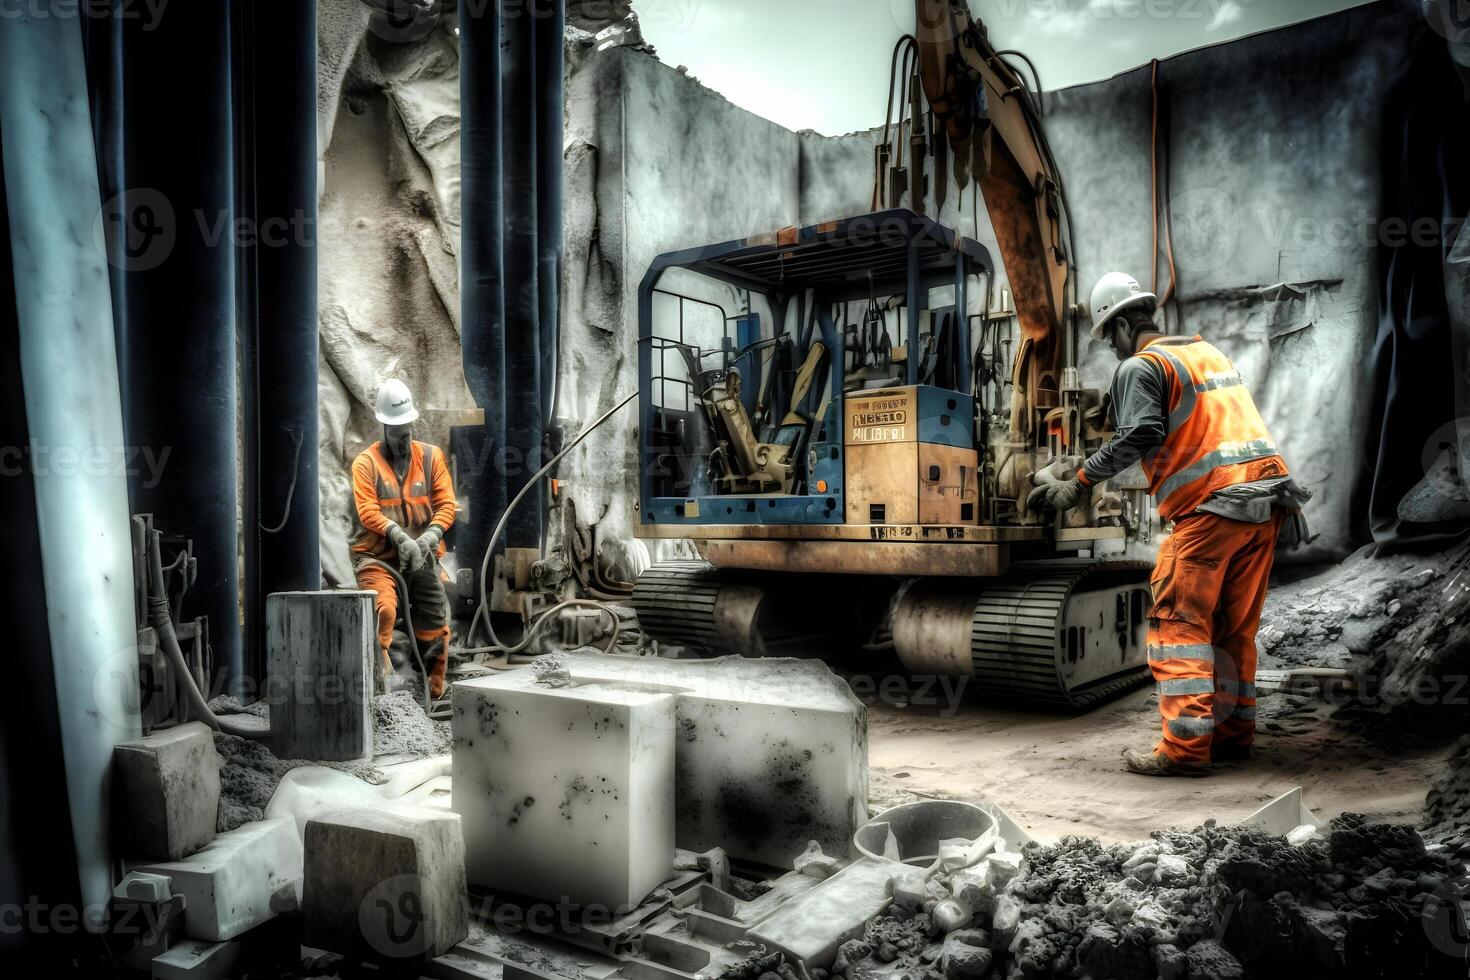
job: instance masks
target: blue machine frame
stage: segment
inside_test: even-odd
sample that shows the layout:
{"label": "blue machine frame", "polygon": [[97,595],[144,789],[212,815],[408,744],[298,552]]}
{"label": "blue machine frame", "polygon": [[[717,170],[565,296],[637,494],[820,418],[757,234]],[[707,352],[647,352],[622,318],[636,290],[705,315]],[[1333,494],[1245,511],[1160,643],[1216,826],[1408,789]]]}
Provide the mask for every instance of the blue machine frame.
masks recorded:
{"label": "blue machine frame", "polygon": [[[639,287],[639,402],[640,524],[709,525],[734,524],[842,524],[844,512],[843,394],[846,339],[831,320],[831,304],[876,297],[904,296],[909,353],[921,350],[920,323],[932,289],[953,286],[959,333],[958,391],[925,386],[920,389],[921,404],[934,398],[951,407],[957,399],[972,404],[972,347],[967,310],[968,277],[983,275],[987,294],[994,280],[993,264],[985,246],[909,209],[893,209],[797,229],[666,253],[655,258]],[[818,331],[829,354],[831,396],[824,418],[815,422],[810,449],[816,463],[809,475],[811,486],[824,481],[825,492],[787,495],[755,494],[701,494],[693,497],[655,496],[655,480],[667,452],[650,440],[657,421],[654,400],[654,346],[660,339],[653,335],[653,308],[661,276],[673,268],[687,269],[764,297],[782,321],[773,325],[772,337],[786,334],[789,301],[797,300],[797,327],[804,325],[809,292]],[[922,441],[948,442],[968,432],[968,445],[973,445],[973,413],[950,408],[951,417],[964,418],[964,425]],[[742,348],[759,325],[759,318],[749,311],[734,320]],[[919,385],[919,356],[910,355],[906,364],[906,384]],[[921,408],[921,430],[929,419]]]}

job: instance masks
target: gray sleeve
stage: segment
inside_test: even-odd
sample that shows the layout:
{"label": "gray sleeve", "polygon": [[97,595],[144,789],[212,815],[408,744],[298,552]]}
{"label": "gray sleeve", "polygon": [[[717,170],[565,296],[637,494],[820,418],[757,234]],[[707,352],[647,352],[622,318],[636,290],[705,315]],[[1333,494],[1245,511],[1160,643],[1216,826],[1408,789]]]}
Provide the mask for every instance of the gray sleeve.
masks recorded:
{"label": "gray sleeve", "polygon": [[1087,481],[1094,484],[1123,471],[1163,443],[1167,435],[1168,385],[1164,367],[1151,358],[1136,356],[1127,359],[1118,367],[1111,388],[1112,407],[1116,423],[1115,435],[1084,463],[1083,470]]}

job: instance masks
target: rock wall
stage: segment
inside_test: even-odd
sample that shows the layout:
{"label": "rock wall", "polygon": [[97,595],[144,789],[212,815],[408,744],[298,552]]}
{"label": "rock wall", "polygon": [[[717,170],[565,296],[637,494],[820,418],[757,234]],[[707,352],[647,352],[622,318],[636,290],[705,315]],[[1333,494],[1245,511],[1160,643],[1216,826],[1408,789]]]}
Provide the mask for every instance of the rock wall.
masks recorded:
{"label": "rock wall", "polygon": [[[1159,65],[1172,121],[1167,176],[1178,301],[1169,326],[1205,334],[1235,356],[1296,474],[1318,494],[1309,514],[1318,539],[1304,558],[1340,557],[1355,544],[1350,495],[1366,474],[1364,367],[1376,320],[1374,250],[1378,231],[1378,139],[1382,97],[1420,21],[1414,6],[1388,1],[1176,57]],[[566,218],[557,418],[575,426],[596,417],[636,387],[636,291],[644,270],[658,253],[869,210],[874,131],[835,138],[790,131],[746,112],[650,55],[631,20],[602,43],[573,19],[567,31]],[[419,42],[394,43],[366,32],[358,0],[323,0],[322,480],[323,563],[329,582],[346,575],[345,537],[350,527],[346,466],[375,432],[368,401],[381,378],[403,376],[427,406],[449,413],[473,407],[460,373],[456,258],[458,198],[457,60],[451,27],[443,24]],[[1146,66],[1105,81],[1046,95],[1046,122],[1074,209],[1082,297],[1102,272],[1122,267],[1149,283],[1151,72]],[[631,405],[570,456],[560,472],[582,522],[595,524],[607,573],[625,579],[649,559],[632,535],[636,479],[634,413]],[[995,248],[984,210],[952,192],[941,218]],[[1106,387],[1115,361],[1084,335],[1078,351],[1085,382]],[[421,438],[443,439],[446,414],[434,414]],[[1159,289],[1170,277],[1161,258]]]}

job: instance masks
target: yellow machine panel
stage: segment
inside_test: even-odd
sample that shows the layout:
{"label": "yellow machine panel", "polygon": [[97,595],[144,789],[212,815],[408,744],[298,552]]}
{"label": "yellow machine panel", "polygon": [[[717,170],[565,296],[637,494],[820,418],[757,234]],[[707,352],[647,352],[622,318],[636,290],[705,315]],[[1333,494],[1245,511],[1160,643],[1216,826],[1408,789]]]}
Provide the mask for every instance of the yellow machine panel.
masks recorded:
{"label": "yellow machine panel", "polygon": [[847,447],[847,520],[851,524],[971,525],[977,522],[978,506],[977,451],[935,444],[911,442],[887,442]]}
{"label": "yellow machine panel", "polygon": [[917,390],[913,385],[876,391],[851,393],[846,396],[846,421],[844,441],[848,447],[880,443],[917,442],[918,432]]}

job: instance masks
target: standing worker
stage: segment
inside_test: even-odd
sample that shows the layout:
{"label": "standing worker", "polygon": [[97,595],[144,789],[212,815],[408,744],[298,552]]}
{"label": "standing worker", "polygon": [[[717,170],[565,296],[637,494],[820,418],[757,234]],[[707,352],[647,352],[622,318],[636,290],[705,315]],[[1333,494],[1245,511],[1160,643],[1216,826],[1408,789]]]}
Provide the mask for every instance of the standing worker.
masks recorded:
{"label": "standing worker", "polygon": [[1153,322],[1158,300],[1129,275],[1113,272],[1101,278],[1091,295],[1092,336],[1108,343],[1121,361],[1110,390],[1116,435],[1086,461],[1073,479],[1037,487],[1027,505],[1064,511],[1089,499],[1091,487],[1140,461],[1161,518],[1174,526],[1160,548],[1151,578],[1153,600],[1148,629],[1148,660],[1157,684],[1163,737],[1151,752],[1124,750],[1125,768],[1135,773],[1164,776],[1209,774],[1212,762],[1249,758],[1255,731],[1256,636],[1278,537],[1286,525],[1286,543],[1295,544],[1306,536],[1299,506],[1311,496],[1295,484],[1237,370],[1223,353],[1199,337],[1166,337]]}
{"label": "standing worker", "polygon": [[411,440],[411,424],[419,417],[407,384],[393,378],[382,385],[376,396],[376,417],[383,425],[383,438],[363,451],[353,463],[352,474],[357,529],[352,544],[358,587],[375,592],[378,637],[386,673],[393,672],[389,652],[399,599],[394,578],[387,569],[364,559],[373,559],[399,568],[407,586],[413,627],[428,675],[426,681],[431,698],[443,696],[449,642],[448,601],[438,570],[438,558],[444,553],[443,536],[456,517],[456,501],[447,462],[441,448]]}

